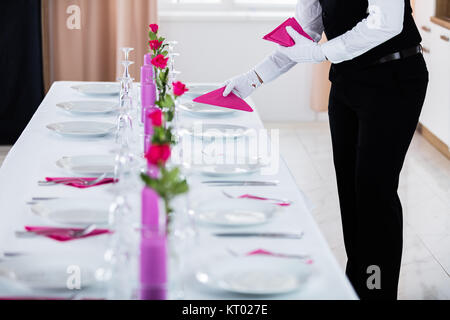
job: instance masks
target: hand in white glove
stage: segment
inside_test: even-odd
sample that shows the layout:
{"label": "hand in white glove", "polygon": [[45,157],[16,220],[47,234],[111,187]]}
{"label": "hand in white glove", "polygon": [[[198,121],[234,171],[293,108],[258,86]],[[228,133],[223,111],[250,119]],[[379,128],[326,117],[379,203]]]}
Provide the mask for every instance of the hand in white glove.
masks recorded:
{"label": "hand in white glove", "polygon": [[224,91],[223,96],[226,97],[232,92],[242,99],[244,99],[251,95],[257,88],[261,86],[262,83],[259,78],[255,71],[256,70],[251,70],[245,74],[237,76],[225,82],[226,88]]}
{"label": "hand in white glove", "polygon": [[286,30],[295,42],[295,45],[290,47],[279,46],[278,51],[290,58],[293,61],[299,63],[319,63],[325,61],[326,57],[322,50],[322,46],[315,42],[308,39],[301,35],[291,27],[287,26]]}

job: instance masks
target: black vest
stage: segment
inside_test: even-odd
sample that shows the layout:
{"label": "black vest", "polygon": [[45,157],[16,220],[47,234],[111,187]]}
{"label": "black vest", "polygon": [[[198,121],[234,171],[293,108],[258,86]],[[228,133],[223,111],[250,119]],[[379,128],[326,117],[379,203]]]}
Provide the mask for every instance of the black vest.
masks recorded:
{"label": "black vest", "polygon": [[[418,45],[422,40],[413,18],[410,0],[405,0],[404,26],[402,32],[393,38],[360,56],[352,60],[333,65],[332,72],[343,72],[362,68],[389,54]],[[330,40],[339,36],[350,30],[357,25],[358,22],[368,17],[368,0],[319,0],[322,7],[322,16],[326,37]]]}

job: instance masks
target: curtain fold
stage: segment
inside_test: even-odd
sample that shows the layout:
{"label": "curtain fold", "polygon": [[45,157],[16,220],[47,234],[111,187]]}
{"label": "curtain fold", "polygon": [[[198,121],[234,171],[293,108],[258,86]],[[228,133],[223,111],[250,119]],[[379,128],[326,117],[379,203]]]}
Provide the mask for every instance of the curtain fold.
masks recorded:
{"label": "curtain fold", "polygon": [[136,49],[129,58],[137,63],[130,70],[132,75],[138,79],[142,57],[147,51],[148,24],[157,22],[157,0],[43,0],[43,30],[45,35],[44,52],[47,61],[44,61],[47,88],[54,81],[64,80],[95,81],[115,81],[122,71],[120,61],[123,57],[120,47],[129,46]]}

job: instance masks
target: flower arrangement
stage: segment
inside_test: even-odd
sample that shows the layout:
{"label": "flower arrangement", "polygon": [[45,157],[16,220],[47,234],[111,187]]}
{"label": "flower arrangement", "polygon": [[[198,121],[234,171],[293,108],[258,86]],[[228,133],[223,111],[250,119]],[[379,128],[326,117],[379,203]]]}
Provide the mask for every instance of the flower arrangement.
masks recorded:
{"label": "flower arrangement", "polygon": [[177,166],[171,169],[167,168],[166,164],[171,155],[170,143],[171,139],[171,135],[166,134],[171,131],[164,128],[164,117],[162,112],[159,109],[154,111],[148,116],[152,122],[154,126],[154,134],[150,148],[145,156],[149,164],[158,167],[159,172],[157,177],[152,177],[146,174],[141,174],[141,177],[147,186],[156,191],[163,200],[164,201],[166,213],[169,215],[174,211],[170,205],[171,200],[177,196],[188,192],[189,188],[186,180],[181,177],[180,170]]}
{"label": "flower arrangement", "polygon": [[158,99],[155,103],[159,108],[147,115],[146,121],[151,121],[153,128],[153,134],[150,148],[145,156],[149,164],[158,168],[158,173],[156,177],[145,174],[141,174],[141,178],[148,187],[156,191],[163,200],[165,204],[166,213],[169,215],[174,211],[170,204],[172,198],[187,192],[189,188],[186,180],[181,177],[180,169],[176,167],[168,169],[166,165],[171,155],[171,146],[176,143],[170,124],[174,117],[175,100],[188,91],[186,85],[178,81],[172,83],[172,91],[170,91],[168,83],[169,75],[168,60],[166,47],[165,38],[158,36],[159,27],[155,24],[151,24],[149,34],[149,47],[152,53],[152,62],[155,72],[156,84],[158,92]]}

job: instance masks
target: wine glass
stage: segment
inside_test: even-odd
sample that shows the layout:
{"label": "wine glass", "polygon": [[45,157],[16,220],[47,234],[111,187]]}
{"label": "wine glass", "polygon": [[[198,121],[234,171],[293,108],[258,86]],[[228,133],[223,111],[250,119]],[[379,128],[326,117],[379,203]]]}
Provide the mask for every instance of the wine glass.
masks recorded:
{"label": "wine glass", "polygon": [[122,47],[121,50],[124,53],[125,61],[127,61],[129,60],[129,56],[130,52],[131,52],[135,49],[134,48],[126,47]]}

